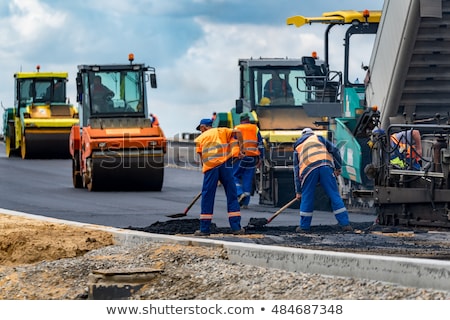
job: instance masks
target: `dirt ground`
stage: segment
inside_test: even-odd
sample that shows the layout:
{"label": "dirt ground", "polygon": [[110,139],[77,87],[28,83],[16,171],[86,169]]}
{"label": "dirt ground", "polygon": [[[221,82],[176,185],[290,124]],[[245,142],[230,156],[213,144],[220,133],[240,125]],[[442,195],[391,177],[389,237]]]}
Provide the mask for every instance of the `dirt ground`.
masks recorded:
{"label": "dirt ground", "polygon": [[106,246],[113,244],[113,238],[110,233],[66,225],[62,224],[52,223],[22,217],[0,214],[0,265],[5,266],[13,266],[33,263],[46,260],[53,260],[74,257],[82,255],[91,250]]}
{"label": "dirt ground", "polygon": [[[449,292],[400,287],[369,280],[361,280],[292,273],[280,270],[238,265],[227,260],[226,252],[219,248],[150,243],[140,246],[129,247],[114,245],[112,233],[86,228],[8,215],[0,213],[0,300],[74,300],[90,298],[90,278],[93,272],[102,270],[117,271],[156,270],[155,278],[132,295],[132,299],[233,299],[410,299],[449,299]],[[308,238],[304,235],[295,235],[289,226],[286,230],[278,228],[253,231],[248,229],[248,234],[241,236],[231,236],[224,230],[217,229],[211,238],[262,244],[299,246],[310,246],[315,242],[320,243],[319,249],[324,249],[323,243],[351,241],[353,248],[361,239],[359,234],[342,234],[330,227],[320,227]],[[192,234],[192,229],[198,226],[198,219],[188,219],[181,223],[173,222],[149,226],[146,231],[174,234],[184,234],[178,228],[183,225]],[[448,240],[446,237],[446,246],[440,249],[449,253]],[[394,243],[384,240],[389,247]]]}

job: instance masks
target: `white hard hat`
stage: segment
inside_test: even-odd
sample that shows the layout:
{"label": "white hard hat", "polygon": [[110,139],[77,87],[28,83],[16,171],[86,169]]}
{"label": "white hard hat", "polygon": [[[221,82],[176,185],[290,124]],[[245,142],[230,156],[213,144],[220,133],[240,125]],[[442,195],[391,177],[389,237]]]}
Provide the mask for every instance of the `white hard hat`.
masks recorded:
{"label": "white hard hat", "polygon": [[308,134],[312,134],[314,133],[312,129],[310,128],[304,128],[302,131],[302,135]]}

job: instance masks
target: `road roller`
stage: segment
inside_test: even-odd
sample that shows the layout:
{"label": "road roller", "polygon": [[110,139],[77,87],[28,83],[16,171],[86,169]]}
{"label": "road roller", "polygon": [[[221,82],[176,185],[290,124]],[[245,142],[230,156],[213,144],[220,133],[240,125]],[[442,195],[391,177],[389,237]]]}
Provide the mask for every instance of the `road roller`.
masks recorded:
{"label": "road roller", "polygon": [[124,64],[79,65],[76,79],[77,91],[77,99],[80,118],[79,124],[72,127],[69,142],[69,147],[72,158],[72,169],[73,187],[78,188],[86,188],[90,191],[111,190],[138,190],[161,191],[163,185],[165,157],[167,146],[167,140],[161,127],[152,123],[147,101],[147,87],[157,88],[155,68],[141,63],[134,63],[134,55],[130,54],[128,58],[129,62]]}
{"label": "road roller", "polygon": [[72,105],[66,95],[66,85],[68,78],[68,72],[41,72],[39,64],[34,72],[18,72],[14,74],[15,82],[14,107],[6,108],[3,117],[3,133],[7,157],[20,156],[24,159],[31,158],[70,158],[69,147],[68,143],[71,127],[79,122],[77,106]]}

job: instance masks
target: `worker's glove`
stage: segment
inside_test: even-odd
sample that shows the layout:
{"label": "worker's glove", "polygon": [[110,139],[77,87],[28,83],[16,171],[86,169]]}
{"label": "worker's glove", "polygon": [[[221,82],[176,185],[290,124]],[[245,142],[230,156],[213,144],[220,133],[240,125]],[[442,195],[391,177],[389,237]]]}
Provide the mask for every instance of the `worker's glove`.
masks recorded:
{"label": "worker's glove", "polygon": [[341,176],[342,169],[336,169],[335,168],[334,173],[337,178],[340,174]]}

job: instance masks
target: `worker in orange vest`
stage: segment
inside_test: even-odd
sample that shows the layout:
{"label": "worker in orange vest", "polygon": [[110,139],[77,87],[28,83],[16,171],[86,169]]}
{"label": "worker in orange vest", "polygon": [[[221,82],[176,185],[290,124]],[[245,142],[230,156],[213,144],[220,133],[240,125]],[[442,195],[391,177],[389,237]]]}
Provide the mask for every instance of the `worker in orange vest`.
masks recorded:
{"label": "worker in orange vest", "polygon": [[158,127],[159,125],[159,121],[157,117],[152,113],[150,114],[152,126],[154,127]]}
{"label": "worker in orange vest", "polygon": [[421,169],[422,147],[421,142],[421,135],[419,130],[413,129],[415,130],[410,129],[410,130],[401,131],[393,134],[390,137],[391,142],[391,146],[393,150],[390,161],[392,165],[396,166],[402,169],[406,169],[419,170]]}
{"label": "worker in orange vest", "polygon": [[252,190],[254,176],[256,169],[264,155],[263,142],[262,137],[257,126],[257,125],[250,123],[250,119],[249,114],[245,113],[240,116],[240,124],[234,128],[242,132],[243,140],[243,152],[245,156],[240,160],[238,156],[233,163],[233,171],[240,207],[246,209],[248,207]]}
{"label": "worker in orange vest", "polygon": [[241,220],[240,207],[237,198],[237,192],[233,177],[231,148],[230,143],[236,138],[240,147],[243,143],[241,131],[224,127],[212,128],[212,119],[202,119],[196,129],[202,132],[194,141],[196,144],[196,150],[202,162],[203,181],[200,220],[200,229],[193,234],[196,236],[206,236],[210,235],[210,228],[213,215],[214,203],[218,182],[223,185],[227,199],[227,204],[228,218],[232,233],[237,235],[245,233],[241,226]]}
{"label": "worker in orange vest", "polygon": [[276,98],[285,98],[292,97],[292,89],[286,79],[280,77],[280,75],[277,70],[272,70],[272,78],[265,83],[264,90],[264,97],[268,98],[272,100]]}

